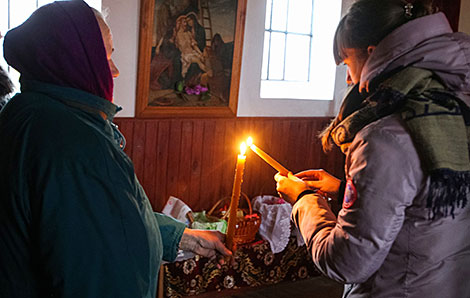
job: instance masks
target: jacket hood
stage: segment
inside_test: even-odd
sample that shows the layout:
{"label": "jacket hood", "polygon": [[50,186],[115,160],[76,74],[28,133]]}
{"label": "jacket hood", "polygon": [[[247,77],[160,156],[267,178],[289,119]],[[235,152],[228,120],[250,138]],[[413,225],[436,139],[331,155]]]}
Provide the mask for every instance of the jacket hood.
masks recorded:
{"label": "jacket hood", "polygon": [[71,1],[59,1],[43,6],[35,11],[23,24],[11,30],[6,34],[4,42],[4,56],[7,62],[21,74],[21,80],[33,80],[82,90],[111,101],[113,92],[113,80],[98,22],[91,8],[83,0],[75,0]]}
{"label": "jacket hood", "polygon": [[470,36],[463,33],[453,33],[444,13],[437,13],[410,21],[396,29],[382,40],[368,58],[362,70],[360,82],[360,90],[367,90],[373,79],[379,76],[406,66],[412,66],[433,71],[449,89],[456,93],[466,104],[470,106]]}

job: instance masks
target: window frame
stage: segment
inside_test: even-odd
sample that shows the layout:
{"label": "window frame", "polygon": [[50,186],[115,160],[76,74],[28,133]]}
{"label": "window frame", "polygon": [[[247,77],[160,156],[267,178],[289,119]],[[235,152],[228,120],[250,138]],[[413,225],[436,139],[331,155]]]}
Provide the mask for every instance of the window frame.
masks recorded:
{"label": "window frame", "polygon": [[[261,98],[260,94],[264,39],[265,30],[266,0],[261,1],[248,1],[246,23],[245,27],[251,29],[245,31],[244,46],[240,84],[238,111],[237,115],[241,117],[330,117],[335,115],[339,109],[340,104],[347,87],[345,80],[346,78],[346,67],[341,65],[335,67],[334,91],[332,100],[277,98]],[[351,0],[342,0],[341,14],[343,13]],[[316,0],[319,1],[328,1],[326,0]]]}

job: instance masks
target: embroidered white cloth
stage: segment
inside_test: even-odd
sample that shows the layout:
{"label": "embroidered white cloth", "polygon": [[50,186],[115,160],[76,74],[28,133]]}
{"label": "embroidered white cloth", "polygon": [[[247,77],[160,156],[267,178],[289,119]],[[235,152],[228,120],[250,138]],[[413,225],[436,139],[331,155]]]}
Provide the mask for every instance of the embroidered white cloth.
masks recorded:
{"label": "embroidered white cloth", "polygon": [[254,197],[252,203],[253,210],[254,210],[260,213],[261,217],[261,224],[259,229],[259,233],[262,238],[269,242],[272,252],[277,253],[283,251],[288,244],[291,233],[291,226],[290,217],[292,210],[292,206],[278,197],[266,195]]}

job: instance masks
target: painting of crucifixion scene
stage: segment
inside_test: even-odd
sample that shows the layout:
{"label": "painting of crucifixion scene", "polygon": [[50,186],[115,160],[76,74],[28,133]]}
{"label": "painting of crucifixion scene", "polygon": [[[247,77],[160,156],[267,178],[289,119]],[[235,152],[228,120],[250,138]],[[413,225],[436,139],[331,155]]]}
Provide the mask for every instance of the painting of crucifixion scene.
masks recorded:
{"label": "painting of crucifixion scene", "polygon": [[237,9],[237,0],[156,0],[152,36],[152,49],[150,67],[149,93],[148,106],[197,107],[226,107],[229,103],[233,56]]}

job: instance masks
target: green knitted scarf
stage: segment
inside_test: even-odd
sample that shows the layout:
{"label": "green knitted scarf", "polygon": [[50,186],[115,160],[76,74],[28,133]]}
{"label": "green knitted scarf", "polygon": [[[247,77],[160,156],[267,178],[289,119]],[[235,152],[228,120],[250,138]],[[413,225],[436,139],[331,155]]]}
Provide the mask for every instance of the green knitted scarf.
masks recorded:
{"label": "green knitted scarf", "polygon": [[367,125],[385,116],[395,113],[399,113],[404,121],[424,166],[425,171],[430,175],[431,181],[430,190],[427,205],[432,219],[454,214],[455,207],[465,207],[470,194],[470,109],[443,86],[433,75],[431,71],[412,67],[408,67],[394,74],[381,82],[375,90],[365,100],[357,91],[357,86],[349,92],[342,105],[340,113],[323,133],[323,143],[326,148],[333,142],[345,152],[358,132]]}

